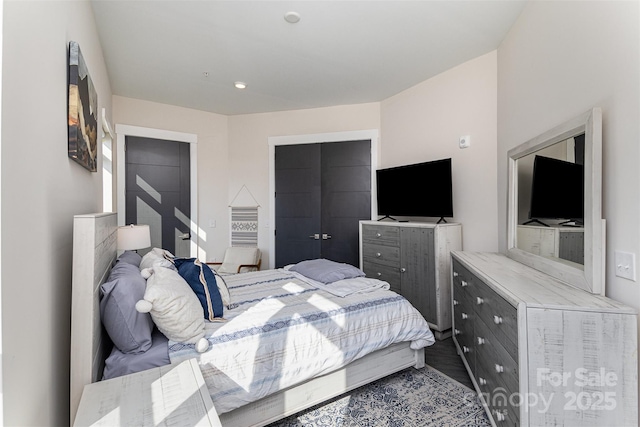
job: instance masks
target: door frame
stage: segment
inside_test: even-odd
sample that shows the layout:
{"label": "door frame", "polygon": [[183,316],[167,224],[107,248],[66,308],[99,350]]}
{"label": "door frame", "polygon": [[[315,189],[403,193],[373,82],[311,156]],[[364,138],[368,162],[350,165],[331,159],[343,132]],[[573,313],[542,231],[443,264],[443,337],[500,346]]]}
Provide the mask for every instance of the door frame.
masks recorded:
{"label": "door frame", "polygon": [[275,155],[275,147],[282,145],[291,145],[321,143],[342,142],[360,140],[371,140],[371,219],[375,219],[377,212],[377,200],[374,196],[376,187],[376,173],[379,155],[379,130],[375,129],[370,130],[348,131],[325,133],[268,137],[269,153],[269,221],[269,252],[272,256],[269,257],[269,269],[275,268]]}
{"label": "door frame", "polygon": [[190,253],[192,257],[198,257],[198,244],[199,240],[197,186],[197,135],[188,133],[120,124],[116,124],[117,146],[117,211],[118,225],[125,225],[125,160],[125,140],[127,136],[132,136],[189,143],[190,151],[190,208],[191,212],[190,225]]}

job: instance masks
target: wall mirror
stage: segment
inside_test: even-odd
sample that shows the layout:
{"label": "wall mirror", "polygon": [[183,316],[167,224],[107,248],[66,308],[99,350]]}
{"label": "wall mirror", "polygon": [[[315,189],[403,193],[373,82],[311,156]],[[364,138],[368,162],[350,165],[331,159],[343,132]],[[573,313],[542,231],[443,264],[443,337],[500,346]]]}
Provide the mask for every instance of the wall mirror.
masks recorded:
{"label": "wall mirror", "polygon": [[601,217],[601,180],[602,126],[601,109],[595,108],[578,117],[562,124],[508,151],[509,174],[507,255],[511,258],[585,291],[604,295],[604,221]]}

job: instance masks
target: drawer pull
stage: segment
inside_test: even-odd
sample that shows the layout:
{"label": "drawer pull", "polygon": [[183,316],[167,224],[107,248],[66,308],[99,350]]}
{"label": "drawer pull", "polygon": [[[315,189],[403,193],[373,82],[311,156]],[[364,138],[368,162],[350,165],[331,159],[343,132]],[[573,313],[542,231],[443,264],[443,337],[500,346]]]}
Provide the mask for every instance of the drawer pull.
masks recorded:
{"label": "drawer pull", "polygon": [[453,273],[453,277],[458,277],[459,275],[459,273],[455,271]]}
{"label": "drawer pull", "polygon": [[459,329],[454,329],[454,334],[456,335],[460,335],[460,333],[461,333]]}
{"label": "drawer pull", "polygon": [[480,305],[484,303],[484,302],[483,298],[479,297],[477,297],[477,305]]}
{"label": "drawer pull", "polygon": [[504,371],[504,367],[502,365],[496,364],[495,365],[495,369],[496,373],[503,373]]}
{"label": "drawer pull", "polygon": [[400,271],[401,273],[405,273],[406,272],[406,268],[401,268]]}
{"label": "drawer pull", "polygon": [[493,319],[495,324],[498,325],[503,323],[503,318],[500,316],[496,315],[495,314]]}
{"label": "drawer pull", "polygon": [[479,378],[479,385],[483,386],[487,384],[487,382],[484,378],[480,377]]}
{"label": "drawer pull", "polygon": [[456,306],[460,303],[458,301],[454,299],[453,301],[453,305]]}
{"label": "drawer pull", "polygon": [[462,349],[464,353],[469,353],[470,351],[470,350],[467,346],[463,346]]}
{"label": "drawer pull", "polygon": [[381,257],[381,253],[379,252],[378,252],[376,253],[376,257],[379,257],[377,258]]}
{"label": "drawer pull", "polygon": [[461,318],[464,320],[468,319],[468,315],[465,313],[461,313]]}
{"label": "drawer pull", "polygon": [[467,287],[468,285],[468,283],[466,281],[462,280],[461,281],[461,286],[463,287]]}
{"label": "drawer pull", "polygon": [[377,277],[381,277],[382,275],[381,271],[380,273],[379,271],[377,274]]}
{"label": "drawer pull", "polygon": [[481,337],[477,337],[477,344],[479,345],[483,345],[485,343],[485,339]]}
{"label": "drawer pull", "polygon": [[380,238],[381,237],[381,233],[377,232],[376,235],[377,238]]}

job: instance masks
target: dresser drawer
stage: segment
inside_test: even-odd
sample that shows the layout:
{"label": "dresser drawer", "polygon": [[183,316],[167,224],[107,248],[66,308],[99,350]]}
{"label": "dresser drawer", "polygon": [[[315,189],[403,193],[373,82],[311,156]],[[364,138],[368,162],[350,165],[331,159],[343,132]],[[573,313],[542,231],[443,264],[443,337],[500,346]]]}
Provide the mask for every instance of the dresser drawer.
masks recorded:
{"label": "dresser drawer", "polygon": [[460,277],[454,277],[452,289],[453,299],[457,300],[461,302],[466,302],[470,305],[470,309],[473,310],[474,309],[473,304],[476,299],[478,294],[474,284],[474,280],[467,280]]}
{"label": "dresser drawer", "polygon": [[474,330],[475,316],[471,308],[464,304],[459,304],[454,306],[453,311],[453,334],[472,372],[475,368]]}
{"label": "dresser drawer", "polygon": [[379,244],[369,244],[363,247],[363,261],[395,267],[399,267],[400,263],[400,249],[397,247],[384,246]]}
{"label": "dresser drawer", "polygon": [[363,241],[391,246],[399,246],[399,228],[391,226],[382,226],[378,227],[373,225],[362,224],[362,237]]}
{"label": "dresser drawer", "polygon": [[[484,339],[484,344],[479,345],[476,343],[475,351],[476,363],[475,379],[479,385],[485,384],[485,389],[480,388],[485,395],[491,413],[497,425],[519,425],[519,407],[514,407],[511,402],[518,402],[517,398],[519,390],[517,378],[518,370],[509,356],[497,347],[491,345],[492,336],[480,333],[475,339]],[[498,368],[504,371],[498,373]]]}
{"label": "dresser drawer", "polygon": [[466,306],[468,311],[472,312],[476,309],[474,308],[475,300],[474,293],[467,287],[463,287],[459,284],[453,287],[453,293],[452,297],[454,306],[458,304],[462,304]]}
{"label": "dresser drawer", "polygon": [[401,289],[400,284],[400,272],[398,267],[396,266],[383,265],[365,258],[363,261],[363,270],[367,277],[381,280],[389,283],[392,291],[399,293]]}
{"label": "dresser drawer", "polygon": [[475,299],[477,316],[487,325],[490,326],[491,330],[505,345],[512,357],[517,360],[517,309],[485,284],[476,287],[477,295]]}
{"label": "dresser drawer", "polygon": [[471,273],[455,259],[452,259],[453,283],[458,283],[459,285],[461,281],[472,282],[476,277]]}
{"label": "dresser drawer", "polygon": [[[507,390],[498,382],[496,378],[486,367],[479,363],[476,367],[476,374],[475,378],[481,393],[497,426],[519,426],[519,407],[513,406],[509,400],[513,395],[511,390]],[[498,415],[499,412],[502,416]]]}
{"label": "dresser drawer", "polygon": [[487,375],[495,377],[498,382],[506,389],[511,392],[518,391],[518,386],[519,382],[517,362],[514,360],[506,349],[504,343],[497,339],[488,326],[480,319],[475,318],[474,328],[476,343],[476,355],[477,365],[482,365],[488,370]]}

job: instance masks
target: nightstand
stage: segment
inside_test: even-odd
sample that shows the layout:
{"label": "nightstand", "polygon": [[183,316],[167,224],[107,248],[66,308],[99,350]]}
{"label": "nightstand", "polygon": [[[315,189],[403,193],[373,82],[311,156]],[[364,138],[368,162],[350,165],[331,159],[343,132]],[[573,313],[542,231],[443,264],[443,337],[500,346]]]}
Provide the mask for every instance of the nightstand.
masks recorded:
{"label": "nightstand", "polygon": [[156,426],[160,425],[221,426],[220,422],[198,365],[195,358],[179,363],[151,369],[133,374],[89,384],[84,387],[74,426]]}

